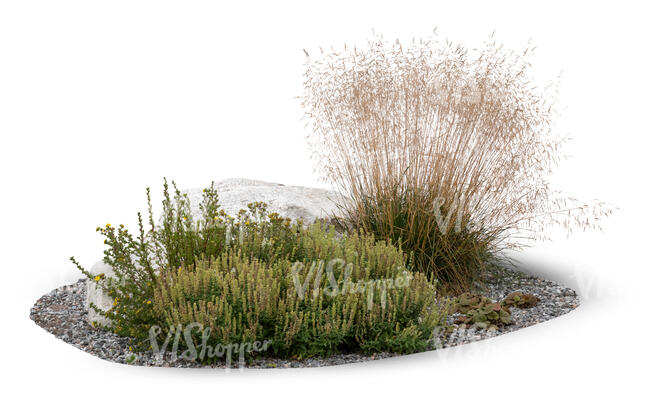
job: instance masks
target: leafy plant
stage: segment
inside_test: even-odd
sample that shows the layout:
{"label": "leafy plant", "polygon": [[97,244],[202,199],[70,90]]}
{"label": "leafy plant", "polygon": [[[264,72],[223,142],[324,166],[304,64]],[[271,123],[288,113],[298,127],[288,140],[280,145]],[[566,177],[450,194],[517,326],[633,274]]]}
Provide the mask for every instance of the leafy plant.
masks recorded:
{"label": "leafy plant", "polygon": [[[279,357],[298,357],[325,356],[352,349],[368,353],[385,351],[408,352],[423,350],[441,316],[436,304],[435,290],[422,273],[413,275],[405,270],[401,253],[396,249],[381,243],[375,244],[370,236],[349,236],[339,243],[320,224],[314,224],[301,234],[297,246],[302,248],[304,257],[281,257],[270,263],[230,250],[209,261],[201,261],[195,266],[161,274],[161,281],[154,293],[154,309],[167,328],[179,324],[185,325],[197,322],[213,329],[208,342],[212,345],[255,340],[270,340],[273,354]],[[398,279],[409,285],[398,288],[389,288],[380,283],[365,287],[363,293],[351,285],[367,280],[384,281]],[[325,262],[295,268],[294,260],[300,258],[308,265],[316,252],[323,253]],[[331,259],[341,259],[352,266],[347,270],[335,267],[329,272],[324,268]],[[351,279],[345,283],[346,271]]]}
{"label": "leafy plant", "polygon": [[459,312],[462,313],[466,313],[471,310],[492,302],[489,298],[482,296],[470,293],[463,293],[454,299],[450,307],[450,312],[453,313]]}
{"label": "leafy plant", "polygon": [[[97,229],[106,238],[105,262],[115,270],[115,278],[91,275],[72,258],[77,267],[106,291],[114,299],[113,308],[105,312],[93,305],[93,309],[111,321],[109,328],[117,334],[134,338],[134,349],[149,350],[151,326],[161,328],[156,344],[163,343],[166,334],[177,326],[198,323],[211,329],[205,343],[212,346],[253,341],[269,340],[271,353],[278,357],[296,357],[325,356],[340,352],[412,352],[425,349],[436,327],[445,321],[445,304],[436,300],[436,288],[424,274],[407,270],[409,258],[399,248],[365,233],[339,234],[319,222],[309,225],[268,213],[265,203],[252,203],[233,218],[219,208],[218,195],[213,186],[204,190],[200,219],[193,220],[188,197],[173,186],[173,198],[166,180],[163,192],[163,213],[160,223],[154,223],[150,193],[147,189],[148,223],[146,229],[139,213],[139,234],[135,237],[122,225],[115,227],[109,224]],[[196,330],[192,337],[197,346],[203,338]],[[188,347],[187,341],[180,339],[179,350]]]}
{"label": "leafy plant", "polygon": [[154,312],[152,303],[154,287],[158,282],[159,273],[163,269],[176,269],[186,264],[192,264],[201,256],[213,256],[221,253],[226,244],[225,236],[226,228],[224,221],[226,214],[219,210],[218,195],[212,186],[204,190],[201,206],[201,219],[195,223],[192,217],[189,200],[186,194],[182,194],[172,181],[173,197],[166,179],[163,188],[162,217],[160,225],[155,225],[150,193],[147,187],[148,227],[144,224],[142,214],[138,213],[138,234],[134,236],[122,223],[116,227],[109,223],[96,229],[105,237],[104,262],[111,267],[115,274],[115,278],[105,278],[100,275],[91,275],[72,256],[71,261],[89,278],[106,291],[113,300],[113,307],[107,312],[90,303],[91,308],[110,321],[112,330],[119,335],[133,337],[141,342],[139,348],[144,347],[150,327],[158,324],[159,320]]}
{"label": "leafy plant", "polygon": [[469,293],[463,293],[455,299],[450,308],[450,313],[459,313],[464,314],[458,317],[456,322],[462,324],[472,324],[484,329],[495,330],[500,326],[504,325],[508,325],[512,323],[510,311],[508,307],[499,303],[494,303],[489,298]]}
{"label": "leafy plant", "polygon": [[539,301],[539,298],[531,294],[523,293],[518,291],[509,294],[506,298],[502,301],[503,305],[520,308],[530,308],[536,306]]}

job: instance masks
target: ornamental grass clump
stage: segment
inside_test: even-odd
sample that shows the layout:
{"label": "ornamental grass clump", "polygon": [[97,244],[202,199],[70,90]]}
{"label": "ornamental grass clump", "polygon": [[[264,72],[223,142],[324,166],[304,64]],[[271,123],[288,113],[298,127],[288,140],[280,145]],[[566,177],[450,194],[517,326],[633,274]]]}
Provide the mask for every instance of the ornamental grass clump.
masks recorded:
{"label": "ornamental grass clump", "polygon": [[[409,257],[399,248],[363,232],[342,234],[319,222],[308,225],[268,213],[264,203],[252,203],[233,218],[219,208],[217,193],[212,187],[204,190],[200,219],[193,219],[188,198],[174,187],[174,198],[165,181],[162,218],[158,224],[154,222],[148,189],[149,225],[146,229],[139,214],[139,234],[133,237],[122,224],[116,228],[110,225],[98,229],[106,238],[105,262],[115,270],[116,278],[90,274],[72,259],[88,277],[107,291],[114,301],[111,309],[103,311],[92,304],[93,309],[110,320],[109,329],[120,335],[133,337],[135,349],[145,350],[165,345],[165,338],[190,325],[201,325],[177,341],[177,351],[192,347],[225,346],[263,341],[267,356],[303,358],[346,352],[374,353],[383,351],[405,353],[425,350],[436,327],[446,322],[445,304],[436,298],[436,287],[424,274],[408,270]],[[206,363],[217,359],[200,357]]]}
{"label": "ornamental grass clump", "polygon": [[555,100],[550,91],[537,88],[529,72],[530,49],[519,53],[506,50],[494,42],[472,51],[435,37],[407,43],[387,43],[380,36],[369,40],[366,47],[349,47],[307,55],[303,102],[306,118],[313,128],[309,141],[323,178],[331,183],[340,196],[338,223],[347,231],[361,229],[371,232],[379,239],[401,242],[401,247],[414,256],[413,268],[441,281],[450,291],[458,293],[471,289],[486,265],[506,249],[518,249],[529,239],[543,238],[544,227],[559,225],[567,228],[595,226],[600,217],[610,212],[599,204],[586,206],[553,192],[546,180],[561,157],[560,149],[564,139],[554,132]]}

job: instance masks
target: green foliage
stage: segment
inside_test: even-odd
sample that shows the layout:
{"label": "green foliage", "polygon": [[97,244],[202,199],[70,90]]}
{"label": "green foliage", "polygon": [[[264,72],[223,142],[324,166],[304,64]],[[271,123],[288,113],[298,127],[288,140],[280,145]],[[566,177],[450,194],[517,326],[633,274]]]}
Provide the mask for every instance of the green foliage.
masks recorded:
{"label": "green foliage", "polygon": [[458,312],[462,313],[466,313],[471,310],[487,304],[491,303],[492,301],[486,297],[477,295],[470,293],[464,293],[459,296],[455,298],[450,308],[450,312],[454,313]]}
{"label": "green foliage", "polygon": [[508,307],[499,303],[494,303],[488,298],[468,293],[464,293],[455,299],[450,308],[450,313],[454,313],[459,312],[463,315],[457,319],[457,323],[466,324],[472,324],[484,329],[495,330],[500,326],[512,324],[510,315],[510,311]]}
{"label": "green foliage", "polygon": [[[271,349],[277,357],[292,357],[326,356],[355,347],[364,352],[412,352],[424,349],[434,327],[440,323],[440,315],[436,306],[434,289],[423,274],[411,274],[404,269],[403,255],[395,248],[382,243],[375,243],[370,236],[355,235],[335,240],[333,234],[315,223],[300,233],[292,254],[278,258],[270,263],[255,257],[251,259],[240,250],[228,250],[219,257],[173,272],[164,272],[154,294],[154,308],[168,326],[197,322],[212,328],[209,345],[224,344],[241,341],[272,340]],[[400,281],[400,288],[377,283],[359,292],[357,281]],[[326,270],[327,261],[340,258],[352,266],[347,271],[343,266]],[[300,267],[293,266],[298,259],[305,265]],[[346,271],[350,276],[347,284],[345,280]],[[304,293],[299,291],[302,286],[306,286]]]}
{"label": "green foliage", "polygon": [[[268,214],[265,203],[252,203],[233,218],[219,208],[218,196],[213,186],[204,190],[200,220],[193,220],[188,197],[173,186],[173,198],[165,180],[161,223],[154,222],[149,189],[147,193],[149,213],[146,229],[139,213],[139,234],[133,237],[122,224],[116,228],[108,224],[97,229],[106,238],[105,262],[114,268],[116,278],[88,274],[73,258],[73,262],[90,278],[107,291],[115,302],[109,311],[93,308],[111,321],[110,329],[120,335],[134,338],[134,348],[141,351],[149,348],[149,329],[155,325],[161,327],[160,340],[177,325],[187,325],[197,322],[211,330],[207,343],[211,346],[257,341],[270,340],[270,353],[278,357],[298,357],[324,356],[342,352],[413,352],[425,349],[435,327],[444,322],[446,309],[436,300],[436,288],[423,273],[407,271],[409,258],[397,247],[363,233],[339,234],[319,222],[306,226],[300,220],[294,222],[275,213]],[[183,349],[187,343],[181,339],[179,348]]]}
{"label": "green foliage", "polygon": [[462,315],[457,319],[457,323],[466,324],[473,324],[479,327],[487,329],[497,329],[499,326],[511,324],[510,307],[525,308],[530,308],[535,306],[540,301],[537,297],[531,294],[527,294],[520,292],[512,292],[502,302],[496,303],[486,297],[470,293],[463,293],[454,299],[449,308],[449,313],[461,313]]}
{"label": "green foliage", "polygon": [[531,294],[522,293],[518,291],[509,294],[501,303],[507,306],[521,308],[530,308],[536,306],[540,299]]}

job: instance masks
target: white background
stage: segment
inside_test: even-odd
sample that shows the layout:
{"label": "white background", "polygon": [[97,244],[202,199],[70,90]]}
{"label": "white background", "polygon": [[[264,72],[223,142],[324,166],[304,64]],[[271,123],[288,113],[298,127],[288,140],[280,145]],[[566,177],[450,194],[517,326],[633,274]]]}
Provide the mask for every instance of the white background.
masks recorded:
{"label": "white background", "polygon": [[[647,243],[648,99],[649,79],[647,11],[632,3],[511,2],[309,1],[294,2],[140,1],[20,1],[0,1],[0,68],[1,256],[2,388],[51,396],[91,394],[99,396],[181,394],[291,395],[366,396],[382,395],[523,396],[611,395],[638,396],[647,394],[649,304]],[[558,126],[575,138],[567,149],[574,156],[560,166],[554,179],[556,186],[581,199],[599,198],[621,209],[604,224],[605,232],[576,233],[569,238],[559,231],[554,242],[535,245],[521,255],[532,271],[567,284],[582,293],[583,306],[565,317],[458,350],[426,353],[370,363],[317,369],[248,371],[228,374],[220,371],[137,368],[102,361],[59,341],[28,320],[29,307],[43,294],[80,276],[67,260],[72,254],[88,266],[101,257],[102,244],[94,228],[107,222],[133,224],[136,211],[144,209],[144,187],[151,186],[157,194],[164,176],[176,179],[183,188],[200,187],[220,178],[243,177],[298,185],[321,186],[312,170],[299,104],[295,97],[301,94],[304,49],[317,51],[318,46],[363,43],[373,28],[390,39],[427,35],[436,25],[444,36],[470,46],[479,44],[494,30],[503,44],[517,50],[531,38],[538,49],[533,63],[540,78],[552,78],[563,70],[561,90],[562,117]]]}

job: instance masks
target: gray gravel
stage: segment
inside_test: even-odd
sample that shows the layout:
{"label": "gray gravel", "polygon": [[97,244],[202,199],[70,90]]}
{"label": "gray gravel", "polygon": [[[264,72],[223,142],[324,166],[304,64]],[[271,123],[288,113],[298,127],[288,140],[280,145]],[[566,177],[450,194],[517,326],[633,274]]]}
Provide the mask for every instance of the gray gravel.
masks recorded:
{"label": "gray gravel", "polygon": [[[485,296],[496,302],[500,302],[509,294],[516,291],[535,295],[541,300],[535,307],[524,309],[510,307],[512,324],[500,327],[495,331],[472,327],[466,329],[464,325],[456,326],[454,331],[447,336],[443,336],[432,341],[432,348],[446,348],[469,343],[508,333],[546,321],[566,314],[579,306],[580,302],[576,292],[555,282],[550,281],[527,274],[511,266],[491,265],[485,277],[485,283],[481,286],[477,286],[475,292]],[[448,318],[451,324],[460,314],[453,314]]]}
{"label": "gray gravel", "polygon": [[[58,288],[40,298],[31,309],[30,317],[35,323],[65,342],[93,355],[106,360],[119,363],[146,366],[181,367],[209,367],[224,368],[225,363],[208,366],[195,362],[173,358],[169,355],[162,359],[154,357],[153,353],[133,353],[129,348],[131,344],[130,339],[121,337],[109,332],[91,327],[86,321],[87,313],[84,303],[86,292],[85,278],[76,283]],[[436,338],[430,342],[430,349],[445,348],[477,341],[507,333],[561,316],[576,308],[579,304],[579,299],[575,291],[553,282],[535,277],[509,267],[493,266],[486,277],[486,283],[481,287],[477,287],[477,291],[495,301],[499,301],[515,290],[533,294],[541,300],[536,307],[525,309],[511,308],[512,325],[500,327],[497,331],[482,330],[473,327],[455,326],[453,331]],[[370,356],[355,354],[344,354],[326,358],[317,358],[302,360],[282,360],[271,358],[252,359],[245,366],[250,368],[316,367],[354,363],[396,356],[390,353],[382,353]],[[232,367],[238,367],[237,358],[233,358]],[[451,322],[459,314],[450,315]]]}

